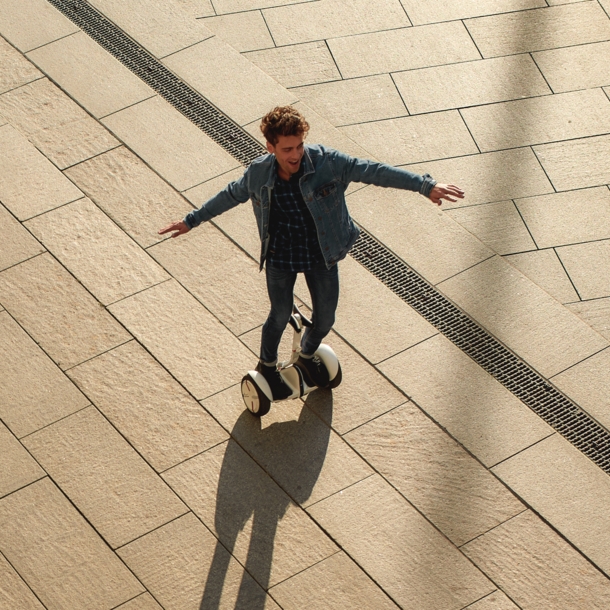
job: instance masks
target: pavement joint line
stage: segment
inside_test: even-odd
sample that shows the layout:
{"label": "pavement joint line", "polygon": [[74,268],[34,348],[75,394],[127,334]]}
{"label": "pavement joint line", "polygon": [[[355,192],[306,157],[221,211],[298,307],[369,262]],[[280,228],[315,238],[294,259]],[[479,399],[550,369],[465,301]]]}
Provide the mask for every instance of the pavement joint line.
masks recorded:
{"label": "pavement joint line", "polygon": [[[42,426],[31,432],[17,439],[21,442],[24,438],[25,439],[62,421],[69,418],[74,415],[92,407],[98,408],[91,402],[88,404],[76,410]],[[85,395],[79,387],[70,379],[68,380],[77,387],[80,392],[89,400],[89,397]]]}
{"label": "pavement joint line", "polygon": [[[64,167],[60,170],[62,173],[80,164],[95,158],[124,146],[122,142],[119,141],[117,145],[98,153],[96,153],[88,157],[70,165]],[[98,122],[98,123],[105,127],[104,125]],[[66,178],[69,179],[67,175]],[[107,132],[108,131],[106,127]]]}
{"label": "pavement joint line", "polygon": [[46,609],[46,607],[41,600],[38,595],[32,588],[26,580],[21,575],[6,555],[0,550],[0,555],[13,570],[18,576],[21,581],[25,586],[39,602],[41,606],[41,608]]}
{"label": "pavement joint line", "polygon": [[505,462],[510,460],[515,457],[537,445],[551,437],[557,435],[557,432],[553,431],[545,436],[533,442],[527,446],[520,449],[514,453],[504,458],[493,464],[490,464],[488,468],[490,471],[494,468]]}
{"label": "pavement joint line", "polygon": [[[560,254],[556,251],[559,246],[552,247],[553,252],[554,250],[555,255],[559,261],[561,266],[563,269],[573,288],[581,303],[583,300],[581,295],[576,285],[572,279],[563,261],[559,255]],[[601,241],[603,240],[598,240]]]}
{"label": "pavement joint line", "polygon": [[526,229],[536,248],[535,251],[538,251],[542,249],[538,244],[525,219],[521,211],[517,205],[515,199],[511,199],[512,206],[516,211]]}
{"label": "pavement joint line", "polygon": [[211,35],[196,42],[190,44],[178,50],[172,52],[164,56],[158,57],[158,60],[163,63],[164,60],[175,55],[200,44],[217,36],[216,34],[212,33]]}

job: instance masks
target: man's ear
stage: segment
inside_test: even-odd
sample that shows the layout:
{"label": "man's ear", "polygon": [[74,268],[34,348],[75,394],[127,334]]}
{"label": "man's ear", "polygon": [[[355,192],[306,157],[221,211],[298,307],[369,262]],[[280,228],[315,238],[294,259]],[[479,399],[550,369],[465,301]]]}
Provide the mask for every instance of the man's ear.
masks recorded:
{"label": "man's ear", "polygon": [[274,153],[275,149],[275,147],[268,141],[266,141],[266,147],[269,153]]}

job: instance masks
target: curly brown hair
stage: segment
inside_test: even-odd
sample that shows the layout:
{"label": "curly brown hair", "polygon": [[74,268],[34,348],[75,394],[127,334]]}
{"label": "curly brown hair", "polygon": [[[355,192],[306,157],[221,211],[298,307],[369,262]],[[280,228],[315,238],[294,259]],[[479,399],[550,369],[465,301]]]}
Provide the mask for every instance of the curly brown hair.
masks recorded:
{"label": "curly brown hair", "polygon": [[280,136],[296,136],[303,135],[305,138],[310,128],[308,123],[300,112],[292,106],[277,106],[264,116],[261,122],[260,128],[266,140],[275,147]]}

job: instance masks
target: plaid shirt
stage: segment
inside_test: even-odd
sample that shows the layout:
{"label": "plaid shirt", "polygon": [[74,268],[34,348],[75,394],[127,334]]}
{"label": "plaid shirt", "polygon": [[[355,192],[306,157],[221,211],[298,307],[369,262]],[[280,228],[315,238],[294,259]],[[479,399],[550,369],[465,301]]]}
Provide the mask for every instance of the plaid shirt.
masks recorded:
{"label": "plaid shirt", "polygon": [[303,198],[299,184],[300,178],[303,174],[303,162],[298,172],[292,175],[288,182],[276,175],[273,192],[270,220],[270,241],[267,259],[268,264],[278,269],[295,272],[309,271],[316,265],[324,262],[318,239],[316,227],[312,216]]}

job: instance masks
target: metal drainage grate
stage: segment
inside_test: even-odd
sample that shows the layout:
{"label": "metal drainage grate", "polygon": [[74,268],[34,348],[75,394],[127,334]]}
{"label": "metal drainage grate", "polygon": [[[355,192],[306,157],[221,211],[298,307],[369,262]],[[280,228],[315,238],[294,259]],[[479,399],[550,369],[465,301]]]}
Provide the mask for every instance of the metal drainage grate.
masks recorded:
{"label": "metal drainage grate", "polygon": [[[503,385],[602,469],[610,475],[610,433],[446,298],[405,263],[363,230],[351,253],[353,257]],[[235,158],[246,166],[265,150],[262,145],[207,100],[172,73],[158,60],[135,42],[84,0],[47,0],[63,13]]]}

